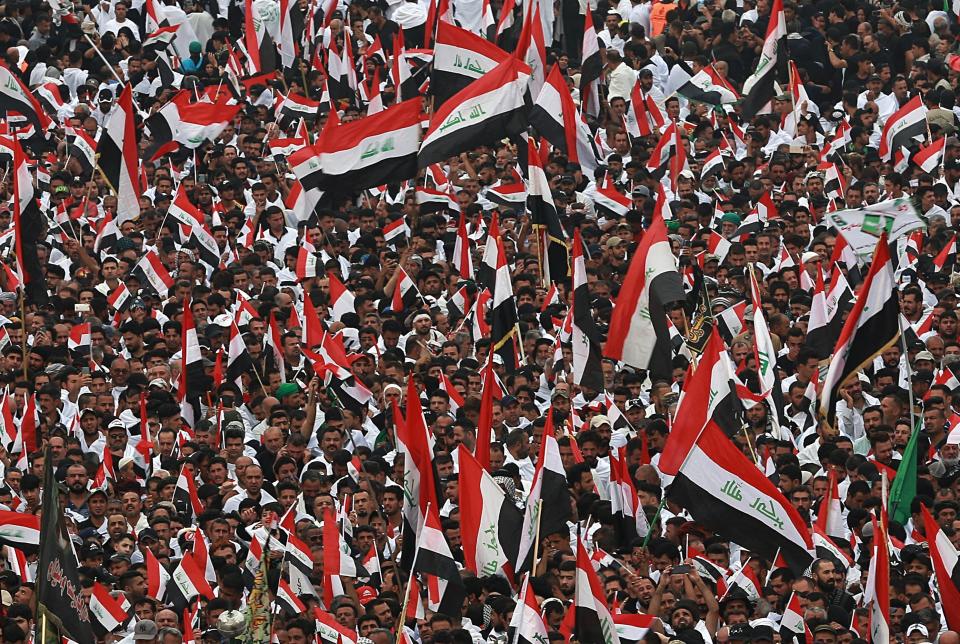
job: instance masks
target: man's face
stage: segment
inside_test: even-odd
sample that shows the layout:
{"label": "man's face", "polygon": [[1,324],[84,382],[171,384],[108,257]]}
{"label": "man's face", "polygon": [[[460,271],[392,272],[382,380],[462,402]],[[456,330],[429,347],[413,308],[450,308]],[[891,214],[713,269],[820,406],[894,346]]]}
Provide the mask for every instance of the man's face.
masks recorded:
{"label": "man's face", "polygon": [[836,586],[836,572],[834,564],[831,562],[822,562],[819,568],[816,576],[818,585],[825,590],[833,590]]}

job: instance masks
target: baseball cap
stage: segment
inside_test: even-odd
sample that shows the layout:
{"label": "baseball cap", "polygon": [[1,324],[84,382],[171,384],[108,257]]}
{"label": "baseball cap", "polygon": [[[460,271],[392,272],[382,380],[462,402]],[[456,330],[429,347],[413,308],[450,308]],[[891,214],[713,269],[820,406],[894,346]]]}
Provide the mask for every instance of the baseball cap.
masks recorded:
{"label": "baseball cap", "polygon": [[133,638],[135,641],[140,640],[152,640],[156,638],[158,633],[158,626],[153,620],[141,620],[136,623],[134,630]]}

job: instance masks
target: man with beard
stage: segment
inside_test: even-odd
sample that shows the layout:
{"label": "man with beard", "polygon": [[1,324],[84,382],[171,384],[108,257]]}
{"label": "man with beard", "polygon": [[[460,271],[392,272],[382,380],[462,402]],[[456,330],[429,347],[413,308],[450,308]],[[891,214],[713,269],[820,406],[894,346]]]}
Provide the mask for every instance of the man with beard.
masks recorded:
{"label": "man with beard", "polygon": [[854,598],[841,587],[837,588],[838,568],[832,560],[824,558],[816,560],[810,568],[818,591],[825,595],[829,605],[838,606],[849,613],[855,608]]}
{"label": "man with beard", "polygon": [[66,473],[65,482],[68,489],[68,499],[67,510],[86,519],[89,515],[89,510],[87,506],[88,492],[87,486],[88,480],[88,476],[85,466],[78,464],[73,464],[68,467]]}
{"label": "man with beard", "polygon": [[928,466],[930,474],[939,480],[947,477],[956,472],[960,465],[960,443],[951,443],[949,436],[947,441],[939,450],[940,459],[934,461]]}

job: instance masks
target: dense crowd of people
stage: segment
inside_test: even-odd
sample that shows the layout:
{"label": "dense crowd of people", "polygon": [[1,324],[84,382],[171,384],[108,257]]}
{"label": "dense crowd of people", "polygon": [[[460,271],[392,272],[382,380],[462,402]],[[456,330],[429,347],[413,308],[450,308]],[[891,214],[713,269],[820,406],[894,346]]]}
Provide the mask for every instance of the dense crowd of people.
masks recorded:
{"label": "dense crowd of people", "polygon": [[[95,640],[173,643],[229,641],[500,644],[538,641],[851,644],[878,640],[874,604],[886,596],[889,641],[958,643],[960,515],[960,343],[955,272],[960,201],[957,17],[948,5],[919,0],[890,3],[745,0],[515,3],[511,0],[230,2],[11,0],[0,6],[0,42],[9,79],[3,94],[0,307],[2,508],[10,513],[41,514],[45,468],[53,472]],[[558,116],[566,146],[531,125],[519,136],[494,130],[439,163],[358,188],[356,176],[313,190],[292,159],[335,149],[340,134],[406,99],[422,97],[423,121],[441,114],[441,29],[454,25],[525,61],[534,80],[525,109],[544,108],[552,74],[578,110]],[[706,358],[704,343],[719,334],[737,378],[737,423],[728,440],[766,476],[813,534],[809,565],[798,567],[731,539],[729,526],[697,519],[674,497],[660,459],[676,428],[693,421],[680,392]],[[830,215],[885,203],[903,204],[922,223],[899,235],[889,225],[902,332],[825,399],[824,377],[873,259]],[[38,548],[11,533],[2,517],[6,569],[0,572],[0,641],[29,643],[49,634],[38,601],[50,579],[37,566]],[[609,350],[618,309],[638,307],[632,282],[675,272],[680,295],[635,313],[652,317],[642,364]],[[582,589],[592,578],[618,632],[584,631]],[[514,535],[469,536],[465,488]],[[477,569],[479,541],[504,552],[522,527],[533,536],[526,555]],[[662,225],[674,265],[630,270]],[[564,478],[560,502],[536,504],[554,449]],[[773,389],[765,389],[756,326],[775,352]],[[427,551],[452,557],[453,577],[426,569]],[[753,106],[767,64],[781,72],[760,106]],[[494,488],[466,486],[474,458]],[[883,534],[890,556],[877,573],[875,536]],[[41,117],[10,97],[27,90]],[[113,168],[108,142],[120,145],[122,164]],[[582,340],[601,358],[583,365]],[[466,44],[458,68],[479,50]],[[932,540],[925,508],[941,532]]]}

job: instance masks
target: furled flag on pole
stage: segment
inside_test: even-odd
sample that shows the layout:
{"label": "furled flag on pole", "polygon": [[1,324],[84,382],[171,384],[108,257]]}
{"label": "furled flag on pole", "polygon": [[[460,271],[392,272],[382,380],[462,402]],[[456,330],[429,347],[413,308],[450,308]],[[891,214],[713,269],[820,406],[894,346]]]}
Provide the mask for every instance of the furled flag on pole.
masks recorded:
{"label": "furled flag on pole", "polygon": [[777,95],[776,86],[777,81],[785,81],[787,76],[787,29],[782,0],[773,0],[766,35],[754,73],[744,81],[742,92],[743,98],[741,105],[742,114],[745,119],[751,119],[765,109],[773,98]]}
{"label": "furled flag on pole", "polygon": [[[36,579],[51,580],[51,583],[37,583],[37,593],[38,606],[35,641],[41,644],[59,644],[63,636],[78,642],[95,642],[92,630],[90,612],[83,600],[83,594],[79,579],[77,558],[71,541],[67,534],[64,513],[60,507],[60,494],[44,494],[42,501],[42,526]],[[53,454],[47,453],[44,462],[43,490],[56,490],[58,485],[53,472]],[[46,634],[46,640],[41,639],[42,634]]]}
{"label": "furled flag on pole", "polygon": [[847,318],[831,359],[828,371],[822,383],[820,411],[832,426],[835,421],[836,401],[840,400],[840,389],[859,372],[871,363],[874,357],[896,342],[899,337],[899,303],[886,234],[882,233],[878,241],[871,264],[870,270],[862,288],[861,294]]}
{"label": "furled flag on pole", "polygon": [[124,222],[138,217],[140,213],[139,200],[141,193],[137,144],[137,131],[135,120],[131,87],[127,83],[121,92],[114,109],[105,122],[97,147],[98,164],[110,188],[117,196],[115,219],[118,226]]}
{"label": "furled flag on pole", "polygon": [[670,375],[672,371],[672,351],[666,324],[666,305],[686,299],[682,280],[666,234],[666,226],[661,215],[655,211],[650,228],[645,232],[631,261],[627,275],[619,292],[611,320],[604,352],[607,357],[640,369],[649,369],[653,375]]}

